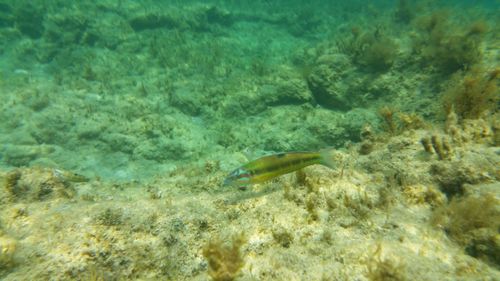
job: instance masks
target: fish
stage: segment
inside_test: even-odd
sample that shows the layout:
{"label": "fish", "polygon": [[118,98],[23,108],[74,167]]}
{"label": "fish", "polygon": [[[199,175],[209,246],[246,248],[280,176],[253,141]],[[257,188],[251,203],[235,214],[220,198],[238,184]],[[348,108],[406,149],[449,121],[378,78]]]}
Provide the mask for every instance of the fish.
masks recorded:
{"label": "fish", "polygon": [[62,170],[60,169],[53,169],[52,172],[54,176],[55,177],[61,180],[66,181],[78,183],[84,182],[88,182],[89,180],[90,179],[82,175],[69,171]]}
{"label": "fish", "polygon": [[326,166],[332,169],[334,169],[336,165],[333,155],[334,149],[326,149],[318,151],[285,152],[264,156],[249,162],[231,172],[225,179],[223,185],[226,186],[237,186],[244,190],[249,185],[265,182],[280,176],[286,174],[296,171],[308,166],[317,164]]}

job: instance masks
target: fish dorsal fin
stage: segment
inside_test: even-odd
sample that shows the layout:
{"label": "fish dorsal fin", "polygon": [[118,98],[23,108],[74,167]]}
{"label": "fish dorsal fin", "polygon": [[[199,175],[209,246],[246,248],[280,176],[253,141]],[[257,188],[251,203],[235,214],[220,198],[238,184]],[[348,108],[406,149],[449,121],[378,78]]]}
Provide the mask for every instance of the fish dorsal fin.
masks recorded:
{"label": "fish dorsal fin", "polygon": [[[253,151],[248,148],[246,148],[241,152],[248,160],[252,160],[260,158],[266,156],[268,156],[276,154],[276,153],[277,152],[273,151],[255,150]],[[282,153],[284,153],[283,151]]]}

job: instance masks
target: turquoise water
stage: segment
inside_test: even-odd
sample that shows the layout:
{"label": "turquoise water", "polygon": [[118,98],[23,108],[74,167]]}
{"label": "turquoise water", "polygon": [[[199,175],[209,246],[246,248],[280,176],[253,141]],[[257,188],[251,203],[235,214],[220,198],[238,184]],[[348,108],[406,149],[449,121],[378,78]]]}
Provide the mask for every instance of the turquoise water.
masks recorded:
{"label": "turquoise water", "polygon": [[[257,260],[255,268],[270,263],[272,254],[246,245],[269,239],[286,246],[286,232],[262,227],[265,239],[245,227],[257,229],[264,219],[255,214],[266,209],[287,227],[300,229],[304,215],[298,214],[293,223],[283,218],[294,206],[310,214],[313,205],[325,211],[331,207],[324,178],[346,180],[332,184],[347,189],[334,196],[343,205],[351,187],[366,189],[368,204],[359,193],[356,202],[380,215],[399,212],[386,210],[369,200],[381,198],[385,186],[397,185],[394,202],[406,202],[402,197],[425,209],[393,219],[400,225],[413,218],[427,225],[432,213],[441,206],[457,207],[470,202],[466,185],[493,184],[493,198],[498,199],[499,91],[500,2],[496,1],[205,1],[0,1],[0,174],[6,183],[0,201],[5,207],[0,218],[0,248],[9,253],[11,240],[20,250],[0,257],[0,279],[83,280],[92,276],[97,280],[154,280],[217,279],[204,261],[203,245],[226,229],[242,230],[251,241],[247,244],[234,237],[235,245]],[[168,250],[171,255],[152,257],[148,264],[114,267],[94,256],[89,259],[60,250],[51,253],[52,241],[37,252],[50,256],[47,262],[33,261],[39,269],[31,276],[22,264],[33,254],[27,237],[56,235],[54,229],[27,222],[29,234],[23,232],[16,212],[37,213],[56,225],[75,212],[87,215],[104,231],[110,228],[122,234],[116,241],[127,241],[127,230],[117,230],[115,225],[145,225],[142,208],[148,206],[166,226],[178,220],[197,229],[197,236],[186,230],[172,230],[172,235],[189,249]],[[267,154],[296,151],[316,151],[332,147],[346,154],[341,171],[307,170],[316,187],[307,187],[286,177],[247,195],[220,186],[226,174],[248,161]],[[452,271],[450,281],[463,274],[465,280],[494,280],[498,275],[498,230],[486,238],[489,251],[476,253],[469,242],[477,238],[454,238],[451,225],[446,231],[433,227],[430,234],[439,246],[445,234],[459,242],[442,252],[464,254],[462,267],[450,269],[447,263],[436,265],[436,281]],[[248,264],[242,269],[242,280],[319,280],[319,276],[337,276],[327,280],[387,280],[368,264],[310,275],[297,273],[303,260],[299,259],[286,274],[253,274]],[[376,230],[366,227],[359,241],[369,241],[366,247],[377,245]],[[130,246],[108,255],[130,256],[131,264],[141,260]],[[75,249],[74,241],[82,241],[67,225],[68,249]],[[132,210],[116,223],[109,222],[116,210]],[[321,211],[312,218],[323,227],[340,224],[323,220]],[[156,240],[166,227],[159,223],[148,234]],[[281,184],[299,193],[283,200]],[[370,215],[358,210],[345,216],[355,220]],[[67,223],[93,225],[81,217],[73,217]],[[382,269],[385,258],[374,249],[375,262]],[[491,216],[498,219],[498,201],[487,199],[493,206]],[[73,263],[71,271],[60,264],[66,254]],[[309,256],[321,257],[321,250],[305,247]],[[395,266],[388,269],[397,280],[405,280]],[[423,139],[428,139],[432,156],[424,155]],[[362,173],[343,179],[344,168]],[[84,175],[87,181],[82,183],[65,173]],[[373,218],[370,225],[378,229],[385,223]],[[159,271],[158,259],[170,261]],[[498,223],[487,222],[483,227],[492,230]],[[29,191],[41,186],[35,200]],[[175,263],[175,255],[185,255],[183,262]],[[437,260],[416,261],[417,267]],[[473,265],[477,276],[463,268]],[[265,202],[268,192],[278,197]],[[407,269],[411,281],[418,275]],[[438,260],[453,259],[436,254]],[[46,195],[47,188],[58,196]],[[362,257],[356,253],[344,259]],[[207,210],[195,208],[206,203]],[[203,219],[210,221],[205,230]],[[468,159],[467,151],[476,153]]]}
{"label": "turquoise water", "polygon": [[[360,130],[365,123],[377,127],[377,109],[388,104],[406,112],[415,112],[433,121],[440,112],[421,99],[439,95],[439,84],[403,85],[419,72],[430,76],[432,63],[413,54],[417,47],[408,33],[418,32],[416,21],[438,9],[459,9],[460,4],[414,4],[404,0],[408,7],[389,1],[376,1],[368,5],[361,1],[340,2],[333,4],[315,0],[304,6],[301,1],[292,2],[260,1],[241,3],[233,1],[197,2],[124,1],[96,3],[89,1],[69,5],[56,1],[43,5],[3,1],[1,17],[2,35],[1,57],[2,63],[1,81],[3,105],[0,164],[4,167],[47,165],[77,170],[89,176],[128,180],[148,177],[174,169],[176,165],[201,159],[218,159],[222,155],[244,149],[259,151],[315,150],[327,146],[343,147],[346,142],[359,142]],[[470,14],[456,15],[450,10],[447,21],[465,26],[479,18],[488,22],[494,34],[498,2],[485,0],[480,4],[463,3],[471,10]],[[353,28],[367,35],[366,42],[354,42],[357,46],[346,46],[339,51],[337,45],[351,44]],[[357,54],[373,42],[388,46],[387,50],[370,50]],[[464,68],[471,63],[465,58],[454,71]],[[401,75],[404,81],[396,81],[396,75]]]}

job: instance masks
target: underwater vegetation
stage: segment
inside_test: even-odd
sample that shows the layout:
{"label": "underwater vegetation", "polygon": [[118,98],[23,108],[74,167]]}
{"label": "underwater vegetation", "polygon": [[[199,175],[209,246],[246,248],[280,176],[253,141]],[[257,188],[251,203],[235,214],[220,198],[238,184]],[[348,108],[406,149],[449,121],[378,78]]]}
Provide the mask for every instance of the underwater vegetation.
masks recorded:
{"label": "underwater vegetation", "polygon": [[457,114],[460,119],[475,119],[480,117],[484,113],[494,113],[495,110],[498,110],[498,103],[500,99],[498,84],[500,81],[500,69],[486,70],[481,67],[473,67],[467,71],[455,73],[448,83],[443,95],[443,102],[445,110],[448,115],[452,110]]}
{"label": "underwater vegetation", "polygon": [[424,137],[420,140],[426,152],[431,154],[435,153],[437,155],[439,160],[451,159],[452,153],[453,153],[451,145],[448,139],[448,138],[440,136],[434,135],[433,134],[430,138],[428,137]]}
{"label": "underwater vegetation", "polygon": [[390,36],[386,35],[380,27],[373,30],[363,31],[358,27],[351,27],[351,38],[342,39],[337,42],[337,47],[340,52],[347,54],[352,58],[353,62],[359,65],[364,69],[370,71],[379,72],[388,70],[392,65],[396,59],[398,54],[398,46]]}
{"label": "underwater vegetation", "polygon": [[[382,130],[392,135],[400,134],[405,131],[411,130],[422,129],[427,126],[423,118],[416,113],[409,113],[401,112],[395,109],[388,106],[385,106],[379,109],[378,114],[381,119],[381,124]],[[368,132],[361,132],[367,137]]]}
{"label": "underwater vegetation", "polygon": [[434,12],[429,15],[422,16],[416,20],[416,27],[422,31],[414,38],[413,47],[414,52],[422,58],[422,62],[426,65],[434,67],[439,71],[448,74],[453,73],[458,70],[463,70],[479,62],[482,56],[481,47],[484,37],[488,29],[488,25],[485,21],[479,20],[471,24],[467,25],[450,21],[450,13],[444,10]]}
{"label": "underwater vegetation", "polygon": [[123,222],[123,213],[119,210],[114,210],[108,207],[105,211],[100,214],[95,218],[97,223],[100,224],[107,226],[114,226],[121,225]]}
{"label": "underwater vegetation", "polygon": [[244,259],[241,253],[241,248],[246,240],[242,234],[234,236],[230,245],[225,245],[220,239],[212,240],[207,244],[203,250],[203,256],[207,259],[209,267],[208,272],[213,281],[234,281],[244,264]]}
{"label": "underwater vegetation", "polygon": [[39,201],[61,197],[66,198],[72,198],[76,192],[70,182],[58,176],[54,173],[54,169],[40,168],[27,170],[25,169],[15,169],[7,173],[4,179],[3,191],[9,201],[15,202],[20,201]]}
{"label": "underwater vegetation", "polygon": [[464,247],[465,251],[470,255],[490,262],[500,268],[500,241],[499,237],[500,233],[500,201],[492,194],[483,194],[478,196],[474,195],[453,198],[449,204],[438,208],[434,211],[431,220],[433,224],[443,229],[451,238]]}
{"label": "underwater vegetation", "polygon": [[382,245],[380,242],[376,247],[376,248],[367,264],[368,271],[366,275],[367,278],[372,281],[383,281],[387,280],[392,281],[403,281],[408,280],[405,273],[406,269],[405,266],[392,257],[392,259],[388,258],[382,256]]}

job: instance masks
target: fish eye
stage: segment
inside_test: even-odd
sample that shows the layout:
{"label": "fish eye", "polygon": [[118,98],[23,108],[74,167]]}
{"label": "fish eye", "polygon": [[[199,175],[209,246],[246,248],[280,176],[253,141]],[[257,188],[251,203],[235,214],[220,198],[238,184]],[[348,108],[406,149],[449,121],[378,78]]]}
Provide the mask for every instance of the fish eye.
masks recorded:
{"label": "fish eye", "polygon": [[238,168],[229,174],[227,178],[224,181],[224,185],[229,185],[238,183],[242,183],[246,184],[249,180],[250,182],[250,176],[249,172],[245,169],[241,168]]}

